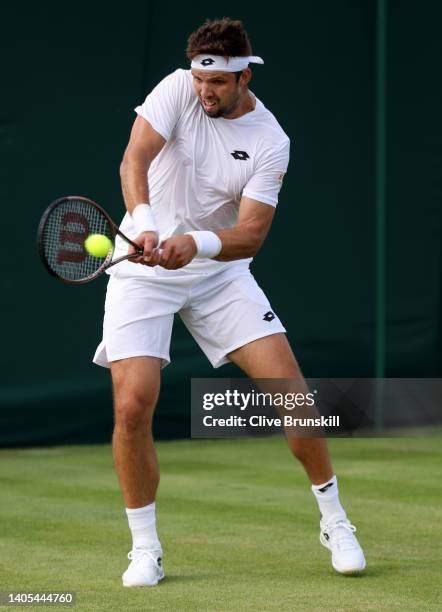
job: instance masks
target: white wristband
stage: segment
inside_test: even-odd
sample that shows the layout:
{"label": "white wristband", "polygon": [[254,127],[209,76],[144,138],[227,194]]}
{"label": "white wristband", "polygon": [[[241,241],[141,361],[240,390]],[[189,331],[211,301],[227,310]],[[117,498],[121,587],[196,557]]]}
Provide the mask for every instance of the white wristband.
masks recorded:
{"label": "white wristband", "polygon": [[151,206],[145,203],[141,203],[136,205],[131,214],[132,220],[135,227],[139,235],[143,232],[150,231],[159,233],[159,232]]}
{"label": "white wristband", "polygon": [[191,235],[195,241],[197,248],[197,257],[204,258],[214,258],[219,254],[222,248],[222,243],[219,237],[214,232],[208,231],[190,231],[185,234]]}

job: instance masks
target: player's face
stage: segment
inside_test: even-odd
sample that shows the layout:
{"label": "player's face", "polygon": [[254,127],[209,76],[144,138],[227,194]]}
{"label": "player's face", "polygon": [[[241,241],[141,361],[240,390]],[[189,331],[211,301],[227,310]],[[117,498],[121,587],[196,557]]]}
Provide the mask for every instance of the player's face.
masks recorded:
{"label": "player's face", "polygon": [[194,88],[204,111],[207,115],[213,118],[226,117],[235,112],[241,101],[244,89],[244,80],[242,76],[238,82],[235,74],[221,71],[205,71],[192,69]]}

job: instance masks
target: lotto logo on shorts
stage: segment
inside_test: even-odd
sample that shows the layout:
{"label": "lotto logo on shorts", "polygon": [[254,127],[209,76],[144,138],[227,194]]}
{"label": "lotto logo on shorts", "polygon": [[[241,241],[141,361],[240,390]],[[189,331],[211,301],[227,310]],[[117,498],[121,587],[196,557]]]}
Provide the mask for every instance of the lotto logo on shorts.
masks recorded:
{"label": "lotto logo on shorts", "polygon": [[263,319],[264,320],[268,322],[270,322],[274,320],[275,319],[275,315],[273,312],[269,311],[268,312],[264,314]]}

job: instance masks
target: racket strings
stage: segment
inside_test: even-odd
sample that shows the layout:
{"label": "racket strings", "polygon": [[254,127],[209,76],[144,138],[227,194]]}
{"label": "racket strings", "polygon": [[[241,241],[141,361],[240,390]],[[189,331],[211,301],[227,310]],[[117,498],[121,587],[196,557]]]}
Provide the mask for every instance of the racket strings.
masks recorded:
{"label": "racket strings", "polygon": [[114,241],[114,233],[108,219],[93,204],[83,200],[71,198],[60,202],[49,214],[44,227],[42,237],[42,242],[44,254],[47,263],[53,272],[64,279],[72,281],[84,279],[93,276],[112,259],[113,250],[104,258],[93,257],[85,250],[84,242],[90,234],[102,234]]}

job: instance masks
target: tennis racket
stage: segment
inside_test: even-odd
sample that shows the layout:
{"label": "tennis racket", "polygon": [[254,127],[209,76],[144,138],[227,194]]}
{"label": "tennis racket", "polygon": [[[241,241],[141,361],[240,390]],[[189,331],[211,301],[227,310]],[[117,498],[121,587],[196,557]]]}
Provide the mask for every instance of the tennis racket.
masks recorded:
{"label": "tennis racket", "polygon": [[[49,273],[65,283],[79,284],[88,282],[98,277],[111,267],[122,261],[138,256],[143,253],[142,249],[123,234],[103,208],[93,201],[87,198],[79,196],[69,196],[55,200],[45,211],[41,219],[38,230],[38,251],[44,265]],[[99,234],[107,236],[111,240],[113,247],[105,257],[94,257],[87,252],[84,245],[86,238],[92,234]],[[117,234],[137,251],[112,260],[114,250],[115,240]]]}

